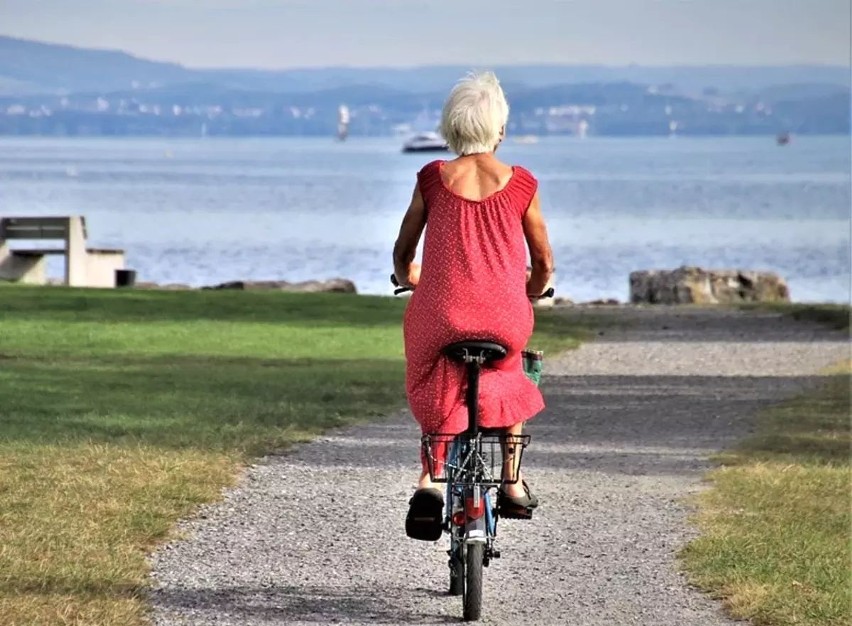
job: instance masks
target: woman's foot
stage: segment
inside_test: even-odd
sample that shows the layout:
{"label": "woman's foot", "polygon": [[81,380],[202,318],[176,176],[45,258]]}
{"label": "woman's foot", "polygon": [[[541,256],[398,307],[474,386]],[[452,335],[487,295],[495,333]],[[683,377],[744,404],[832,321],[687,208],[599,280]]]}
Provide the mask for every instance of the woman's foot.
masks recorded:
{"label": "woman's foot", "polygon": [[533,510],[538,506],[539,502],[538,497],[531,493],[530,489],[526,481],[521,480],[514,484],[504,485],[498,492],[498,511],[500,516],[512,519],[531,519]]}
{"label": "woman's foot", "polygon": [[525,489],[526,484],[523,480],[519,480],[513,483],[504,483],[501,488],[502,493],[514,499],[523,499],[527,494],[528,488]]}
{"label": "woman's foot", "polygon": [[418,488],[409,502],[409,509],[405,524],[407,537],[425,541],[435,541],[441,538],[444,512],[444,502],[442,493],[438,488]]}

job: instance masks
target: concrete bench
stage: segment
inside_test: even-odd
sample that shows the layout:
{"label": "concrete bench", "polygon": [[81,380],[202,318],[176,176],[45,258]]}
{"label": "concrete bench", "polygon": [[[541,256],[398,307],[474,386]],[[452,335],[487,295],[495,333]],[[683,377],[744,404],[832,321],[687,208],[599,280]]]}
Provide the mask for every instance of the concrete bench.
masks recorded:
{"label": "concrete bench", "polygon": [[[125,268],[124,250],[86,248],[87,233],[85,219],[81,216],[63,217],[12,217],[0,219],[0,279],[32,284],[47,284],[47,256],[60,254],[65,256],[65,284],[69,286],[98,287],[115,287],[116,270]],[[13,249],[8,246],[8,240],[63,240],[65,248],[35,248]]]}

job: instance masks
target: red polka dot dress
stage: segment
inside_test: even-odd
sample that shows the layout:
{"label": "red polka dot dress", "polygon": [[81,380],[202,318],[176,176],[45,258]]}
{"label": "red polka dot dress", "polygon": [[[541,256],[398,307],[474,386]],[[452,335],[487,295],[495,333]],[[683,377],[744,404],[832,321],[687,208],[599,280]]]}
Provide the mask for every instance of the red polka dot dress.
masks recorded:
{"label": "red polka dot dress", "polygon": [[425,166],[418,174],[418,184],[425,203],[427,218],[420,281],[411,297],[404,316],[407,396],[411,410],[424,433],[458,433],[466,430],[468,417],[464,399],[464,368],[441,355],[441,349],[452,342],[475,339],[495,341],[509,348],[507,357],[482,371],[480,382],[480,426],[487,428],[505,427],[528,420],[545,407],[538,387],[523,373],[521,355],[533,330],[533,310],[526,294],[527,253],[521,221],[536,191],[537,181],[526,169],[516,166],[508,183],[503,189],[479,201],[465,199],[446,187],[441,177],[442,160]]}

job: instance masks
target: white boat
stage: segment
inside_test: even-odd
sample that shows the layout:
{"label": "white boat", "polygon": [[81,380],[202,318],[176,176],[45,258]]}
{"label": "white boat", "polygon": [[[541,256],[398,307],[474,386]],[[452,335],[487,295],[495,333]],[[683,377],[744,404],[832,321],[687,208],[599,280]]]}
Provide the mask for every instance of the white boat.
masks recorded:
{"label": "white boat", "polygon": [[412,137],[402,145],[402,152],[445,152],[449,150],[447,143],[438,133],[432,132],[423,132]]}
{"label": "white boat", "polygon": [[350,120],[350,113],[348,107],[344,104],[339,105],[338,118],[338,141],[345,141],[348,136],[348,131]]}

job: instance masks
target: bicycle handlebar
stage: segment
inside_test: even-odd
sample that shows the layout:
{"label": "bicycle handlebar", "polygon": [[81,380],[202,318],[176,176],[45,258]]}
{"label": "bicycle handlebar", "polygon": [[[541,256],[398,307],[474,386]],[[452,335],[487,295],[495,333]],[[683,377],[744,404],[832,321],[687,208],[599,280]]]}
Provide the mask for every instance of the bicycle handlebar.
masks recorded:
{"label": "bicycle handlebar", "polygon": [[394,287],[397,287],[394,291],[394,295],[398,295],[407,291],[411,291],[411,288],[407,287],[400,286],[400,285],[394,273],[390,275],[390,280]]}
{"label": "bicycle handlebar", "polygon": [[[413,290],[410,287],[400,286],[395,274],[390,274],[390,280],[395,288],[394,295],[398,295],[405,292]],[[553,297],[555,293],[555,289],[552,286],[540,295],[536,296],[526,296],[531,299],[543,299]]]}

